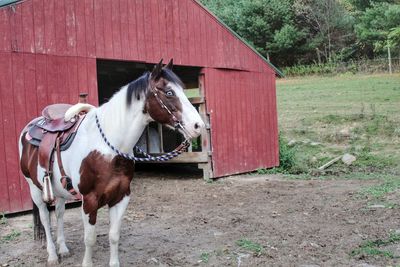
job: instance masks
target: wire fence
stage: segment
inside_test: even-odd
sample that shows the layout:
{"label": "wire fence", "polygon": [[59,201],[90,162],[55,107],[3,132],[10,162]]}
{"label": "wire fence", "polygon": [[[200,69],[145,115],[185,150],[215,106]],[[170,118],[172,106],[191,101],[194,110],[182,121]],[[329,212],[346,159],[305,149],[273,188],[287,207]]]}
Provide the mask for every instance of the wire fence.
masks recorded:
{"label": "wire fence", "polygon": [[[364,73],[368,74],[375,73],[389,73],[389,62],[387,58],[379,58],[373,59],[354,60],[346,62],[330,62],[321,64],[301,65],[297,65],[289,67],[284,68],[283,71],[286,76],[294,76],[317,75],[330,75],[350,73],[356,74],[357,73]],[[392,73],[400,73],[400,58],[392,58],[391,63],[391,69]]]}

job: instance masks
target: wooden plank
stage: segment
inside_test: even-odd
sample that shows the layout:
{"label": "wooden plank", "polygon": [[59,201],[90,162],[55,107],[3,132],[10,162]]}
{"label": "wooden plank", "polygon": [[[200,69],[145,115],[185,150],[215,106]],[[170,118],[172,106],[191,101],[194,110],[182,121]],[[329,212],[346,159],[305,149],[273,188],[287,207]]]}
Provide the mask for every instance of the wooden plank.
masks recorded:
{"label": "wooden plank", "polygon": [[173,44],[174,52],[174,60],[175,64],[182,64],[182,60],[181,53],[182,55],[181,46],[181,41],[180,28],[181,26],[179,18],[180,17],[179,10],[179,0],[172,0],[173,2],[172,17],[173,15],[173,26],[174,34],[173,36],[174,40]]}
{"label": "wooden plank", "polygon": [[187,11],[187,19],[188,19],[187,23],[188,37],[187,41],[185,45],[186,46],[188,47],[188,56],[187,60],[188,64],[186,65],[197,65],[198,56],[198,52],[199,52],[197,47],[198,45],[198,40],[197,36],[199,33],[198,28],[195,28],[195,24],[197,23],[193,7],[193,2],[189,1],[186,1]]}
{"label": "wooden plank", "polygon": [[153,43],[153,48],[151,56],[151,57],[148,58],[154,62],[159,62],[164,55],[161,54],[161,52],[160,45],[161,47],[160,38],[160,29],[159,20],[158,1],[160,0],[148,0],[147,2],[150,8],[150,11],[152,15],[150,16],[151,20],[151,27],[152,27],[151,31]]}
{"label": "wooden plank", "polygon": [[46,104],[50,104],[59,103],[58,95],[57,93],[58,65],[57,56],[50,56],[46,57],[46,79],[47,87],[48,103]]}
{"label": "wooden plank", "polygon": [[11,51],[11,34],[10,29],[11,31],[10,21],[10,17],[8,9],[4,8],[0,10],[0,32],[2,33],[0,36],[0,51]]}
{"label": "wooden plank", "polygon": [[66,55],[68,50],[67,49],[67,43],[66,22],[65,1],[66,0],[57,0],[54,5],[55,19],[55,32],[56,54],[59,55]]}
{"label": "wooden plank", "polygon": [[103,0],[97,0],[95,1],[94,2],[94,19],[95,35],[96,55],[99,58],[104,58],[105,56],[105,45],[103,19]]}
{"label": "wooden plank", "polygon": [[[9,194],[9,190],[8,179],[9,181],[8,170],[6,148],[6,142],[10,143],[8,137],[10,132],[13,128],[13,120],[9,116],[14,114],[11,100],[7,98],[12,91],[10,88],[12,88],[12,74],[10,66],[11,64],[11,53],[0,52],[0,72],[3,75],[1,79],[0,86],[0,155],[0,195],[3,197],[0,197],[0,211],[5,213],[11,211],[10,203],[11,201]],[[12,128],[10,130],[9,124]],[[2,13],[1,9],[0,13]]]}
{"label": "wooden plank", "polygon": [[78,0],[74,0],[75,14],[76,36],[76,55],[79,56],[83,57],[87,56],[86,41],[86,21],[85,14],[86,10],[85,3],[87,1]]}
{"label": "wooden plank", "polygon": [[[165,162],[156,162],[159,163],[206,163],[208,159],[208,157],[207,153],[203,152],[185,152],[183,153],[177,157]],[[151,154],[155,156],[162,154]],[[153,162],[147,162],[150,163],[155,163]]]}
{"label": "wooden plank", "polygon": [[38,53],[45,53],[45,24],[44,11],[44,7],[43,0],[33,0],[33,18],[34,34],[34,38],[35,52]]}
{"label": "wooden plank", "polygon": [[105,59],[106,58],[113,58],[114,54],[113,45],[112,24],[112,2],[114,1],[106,0],[104,1],[103,2],[103,15],[101,19],[103,20],[104,34]]}
{"label": "wooden plank", "polygon": [[69,57],[65,59],[66,63],[65,64],[67,67],[67,72],[65,76],[67,77],[67,88],[65,88],[65,91],[68,92],[68,103],[74,104],[79,102],[79,93],[78,70],[78,63],[77,65],[78,60],[77,57]]}
{"label": "wooden plank", "polygon": [[36,70],[35,75],[36,85],[36,89],[35,91],[37,95],[37,114],[40,114],[41,111],[49,102],[47,90],[47,60],[48,56],[46,55],[42,55],[36,54],[35,57],[35,62]]}
{"label": "wooden plank", "polygon": [[151,5],[150,1],[143,1],[143,10],[144,18],[143,16],[144,28],[144,40],[146,44],[145,55],[145,61],[155,63],[154,50],[155,52],[154,47],[155,45],[153,41],[152,28],[152,18],[153,14],[151,12]]}
{"label": "wooden plank", "polygon": [[10,21],[12,44],[12,51],[18,52],[19,51],[23,51],[23,33],[22,24],[22,10],[21,5],[15,5],[15,8],[10,10],[11,15],[10,16]]}
{"label": "wooden plank", "polygon": [[188,15],[187,0],[179,0],[179,8],[180,28],[180,33],[181,39],[180,37],[181,47],[181,64],[186,65],[188,65],[190,61],[189,52],[189,45],[190,47],[189,40],[188,23],[189,23],[188,19]]}
{"label": "wooden plank", "polygon": [[88,97],[88,102],[93,105],[98,106],[99,104],[98,94],[97,79],[96,59],[88,58],[87,61],[87,83],[89,96]]}
{"label": "wooden plank", "polygon": [[[131,53],[130,49],[130,39],[131,35],[130,22],[130,17],[133,17],[133,20],[135,20],[135,13],[131,14],[127,11],[129,11],[128,0],[120,0],[120,18],[121,40],[121,57],[124,59],[132,59]],[[133,24],[135,28],[136,26],[136,22]]]}
{"label": "wooden plank", "polygon": [[[76,56],[77,54],[77,35],[76,16],[75,5],[74,0],[64,0],[65,2],[65,14],[66,36],[66,45],[67,49],[66,54],[70,56]],[[80,10],[83,12],[84,10],[85,9]]]}
{"label": "wooden plank", "polygon": [[[90,0],[84,0],[85,6],[85,11],[84,15],[85,19],[85,35],[86,39],[85,41],[87,54],[85,54],[89,57],[95,57],[96,55],[96,41],[95,24],[94,3],[94,1]],[[77,0],[80,2],[83,0]]]}
{"label": "wooden plank", "polygon": [[[77,60],[77,73],[78,89],[78,93],[88,93],[89,95],[88,98],[91,99],[94,97],[89,94],[88,79],[87,68],[87,59],[85,58],[78,57]],[[97,102],[96,105],[98,104]]]}
{"label": "wooden plank", "polygon": [[[114,0],[110,2],[112,3],[111,7],[112,13],[111,11],[112,31],[113,52],[113,57],[116,59],[122,59],[122,49],[121,38],[122,32],[121,28],[120,7],[120,0]],[[125,32],[125,29],[122,30]]]}
{"label": "wooden plank", "polygon": [[138,31],[137,26],[138,28],[137,17],[137,13],[136,9],[137,5],[135,1],[127,0],[123,0],[121,1],[126,1],[127,7],[127,17],[126,22],[127,20],[128,25],[122,28],[128,29],[127,35],[125,35],[123,39],[127,40],[127,44],[126,48],[128,53],[127,56],[128,57],[132,60],[138,60],[139,58],[138,44],[139,42],[138,35]]}
{"label": "wooden plank", "polygon": [[175,60],[174,39],[174,31],[175,33],[174,24],[174,19],[173,14],[174,16],[173,7],[173,1],[165,1],[165,11],[164,15],[165,19],[166,37],[166,42],[165,44],[167,49],[166,50],[166,59],[174,58],[174,62]]}
{"label": "wooden plank", "polygon": [[35,53],[34,29],[33,10],[33,8],[32,1],[27,1],[20,5],[21,6],[22,26],[22,50],[25,52]]}
{"label": "wooden plank", "polygon": [[160,42],[159,49],[160,57],[164,58],[164,60],[168,62],[168,61],[171,57],[168,53],[168,46],[167,41],[168,43],[167,32],[167,27],[171,26],[166,24],[166,1],[156,1],[155,5],[158,5],[158,20],[159,44]]}
{"label": "wooden plank", "polygon": [[[136,20],[137,26],[136,30],[137,38],[136,37],[137,42],[138,60],[142,61],[146,61],[147,57],[147,47],[148,43],[146,43],[145,30],[144,9],[144,1],[140,0],[136,0],[135,4],[137,5],[133,6],[131,4],[131,12],[133,12],[136,14]],[[135,6],[137,10],[132,10]]]}
{"label": "wooden plank", "polygon": [[[14,211],[22,209],[21,194],[21,185],[19,177],[18,156],[17,148],[15,144],[18,142],[19,131],[22,123],[24,123],[26,115],[24,107],[25,103],[24,86],[23,72],[19,71],[23,68],[23,61],[22,54],[18,53],[13,53],[11,56],[11,61],[8,67],[11,68],[11,72],[6,72],[11,78],[12,84],[1,98],[8,102],[3,102],[3,106],[7,106],[3,113],[5,123],[7,123],[7,129],[4,133],[6,142],[5,145],[5,149],[7,169],[8,187],[10,199],[10,210]],[[22,112],[14,112],[17,110]]]}
{"label": "wooden plank", "polygon": [[44,29],[45,43],[44,48],[45,46],[45,52],[49,54],[54,54],[56,51],[56,37],[55,30],[56,32],[55,19],[55,1],[53,0],[51,1],[46,1],[46,4],[44,4],[44,24],[45,22]]}

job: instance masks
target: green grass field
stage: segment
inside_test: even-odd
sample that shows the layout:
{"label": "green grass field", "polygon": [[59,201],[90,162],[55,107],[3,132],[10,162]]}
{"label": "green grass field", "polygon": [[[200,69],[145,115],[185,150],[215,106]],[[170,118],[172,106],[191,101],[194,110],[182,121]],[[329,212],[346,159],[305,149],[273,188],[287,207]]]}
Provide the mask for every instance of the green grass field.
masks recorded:
{"label": "green grass field", "polygon": [[369,173],[388,175],[400,175],[400,74],[388,75],[359,75],[328,77],[308,77],[277,80],[277,87],[279,126],[282,135],[287,141],[296,140],[294,147],[298,161],[297,172],[308,174],[312,173],[319,166],[333,158],[348,152],[357,156],[357,160],[352,166],[348,167],[340,163],[334,165],[321,175],[350,175],[354,173],[362,173],[364,176]]}

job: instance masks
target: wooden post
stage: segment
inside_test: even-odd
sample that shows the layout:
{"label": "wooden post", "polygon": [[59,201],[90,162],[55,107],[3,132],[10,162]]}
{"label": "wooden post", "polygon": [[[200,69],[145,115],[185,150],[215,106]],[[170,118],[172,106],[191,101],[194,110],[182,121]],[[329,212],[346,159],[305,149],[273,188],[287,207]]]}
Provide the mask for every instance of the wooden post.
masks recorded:
{"label": "wooden post", "polygon": [[199,107],[199,112],[206,126],[201,135],[201,144],[202,152],[208,154],[208,159],[207,163],[199,164],[199,168],[203,168],[203,178],[206,180],[213,178],[212,157],[211,134],[211,129],[209,117],[207,113],[206,106],[206,98],[204,85],[205,81],[204,82],[205,76],[203,70],[199,76],[199,88],[201,97],[203,100]]}
{"label": "wooden post", "polygon": [[389,68],[389,74],[392,74],[392,69],[391,54],[390,45],[388,44],[387,46],[388,50],[388,54]]}

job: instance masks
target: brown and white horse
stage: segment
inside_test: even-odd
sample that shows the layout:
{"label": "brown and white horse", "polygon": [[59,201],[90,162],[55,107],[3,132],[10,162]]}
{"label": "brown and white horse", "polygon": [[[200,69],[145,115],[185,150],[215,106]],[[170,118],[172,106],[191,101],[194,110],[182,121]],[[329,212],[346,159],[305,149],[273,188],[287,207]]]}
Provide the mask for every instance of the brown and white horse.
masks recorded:
{"label": "brown and white horse", "polygon": [[[105,137],[112,146],[120,152],[130,154],[146,126],[152,121],[158,122],[170,127],[176,127],[177,123],[183,125],[184,129],[179,129],[183,134],[190,138],[199,136],[204,124],[198,113],[184,94],[182,81],[172,71],[172,61],[164,68],[161,61],[152,72],[148,72],[136,80],[123,87],[106,103],[97,108],[91,109],[82,122],[70,147],[60,153],[65,173],[71,178],[74,189],[82,195],[82,217],[84,224],[84,235],[85,251],[82,266],[92,266],[93,248],[96,241],[95,225],[96,225],[97,210],[103,206],[108,205],[110,226],[109,232],[110,252],[110,266],[119,266],[118,247],[122,219],[130,198],[130,183],[133,177],[134,167],[134,162],[116,153],[106,142]],[[43,179],[45,171],[38,162],[38,148],[30,144],[25,138],[27,127],[21,133],[20,146],[21,169],[29,185],[32,198],[39,210],[40,218],[45,230],[46,235],[48,258],[48,264],[57,264],[58,258],[55,245],[51,236],[49,214],[40,189],[43,185]],[[52,183],[56,204],[55,212],[57,220],[57,242],[60,256],[68,255],[69,251],[65,243],[63,227],[63,217],[65,209],[65,200],[74,198],[65,188],[60,181],[61,176],[57,161],[54,161]],[[99,129],[96,123],[96,116],[103,133]]]}

